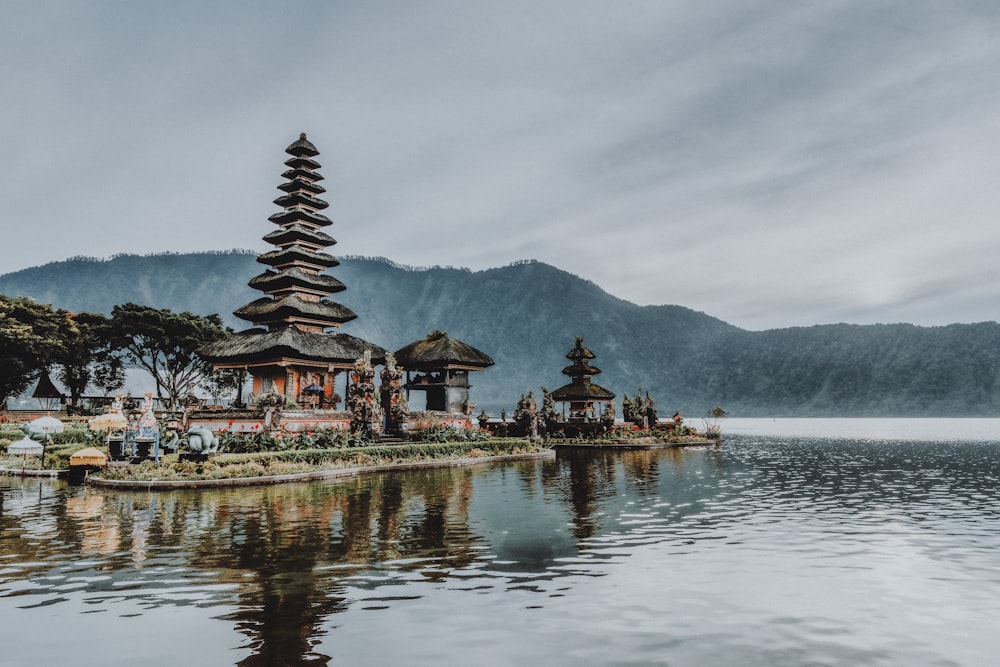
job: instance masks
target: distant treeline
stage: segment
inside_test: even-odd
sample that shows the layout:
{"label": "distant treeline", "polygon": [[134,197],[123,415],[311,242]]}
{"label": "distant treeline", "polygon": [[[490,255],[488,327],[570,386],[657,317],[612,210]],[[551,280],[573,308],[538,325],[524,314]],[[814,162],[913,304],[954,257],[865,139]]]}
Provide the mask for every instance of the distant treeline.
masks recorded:
{"label": "distant treeline", "polygon": [[[754,332],[743,330],[708,315],[678,306],[639,306],[611,296],[591,282],[539,262],[530,261],[482,271],[442,268],[413,269],[382,259],[342,257],[342,265],[329,271],[349,288],[332,297],[360,315],[343,330],[394,350],[439,328],[493,356],[496,366],[472,376],[472,397],[479,407],[496,414],[502,408],[511,414],[519,395],[527,390],[554,389],[569,381],[560,371],[577,335],[599,356],[593,363],[604,371],[593,381],[619,394],[649,391],[663,416],[679,410],[689,417],[699,417],[718,404],[735,416],[989,416],[1000,413],[1000,388],[997,383],[1000,325],[993,322],[932,327],[907,325],[825,325]],[[248,250],[191,254],[122,255],[106,260],[75,258],[0,276],[0,294],[25,296],[69,310],[109,313],[114,305],[128,302],[201,314],[217,313],[237,330],[250,326],[229,313],[261,295],[245,283],[265,269]]]}

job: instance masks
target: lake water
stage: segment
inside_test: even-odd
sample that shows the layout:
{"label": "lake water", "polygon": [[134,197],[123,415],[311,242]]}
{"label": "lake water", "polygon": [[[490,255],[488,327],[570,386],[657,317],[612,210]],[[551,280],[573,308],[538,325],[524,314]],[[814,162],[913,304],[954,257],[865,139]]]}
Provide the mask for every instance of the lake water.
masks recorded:
{"label": "lake water", "polygon": [[2,665],[481,665],[995,665],[1000,657],[1000,420],[794,420],[724,421],[725,444],[719,448],[559,454],[558,459],[381,475],[351,480],[249,489],[157,493],[105,491],[30,479],[0,478],[0,640]]}

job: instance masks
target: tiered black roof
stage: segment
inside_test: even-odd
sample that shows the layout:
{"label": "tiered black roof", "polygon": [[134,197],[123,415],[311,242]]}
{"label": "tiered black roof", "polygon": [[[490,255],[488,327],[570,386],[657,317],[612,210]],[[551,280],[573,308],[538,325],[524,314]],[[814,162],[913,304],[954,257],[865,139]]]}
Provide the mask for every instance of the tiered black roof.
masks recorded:
{"label": "tiered black roof", "polygon": [[300,244],[295,244],[285,247],[280,247],[276,250],[261,254],[256,261],[274,267],[308,266],[317,271],[327,268],[331,268],[339,265],[339,261],[331,255],[313,250]]}
{"label": "tiered black roof", "polygon": [[325,193],[325,188],[304,178],[303,175],[309,173],[304,170],[298,171],[298,176],[291,177],[289,181],[278,186],[280,190],[289,193],[301,190],[306,191],[314,195]]}
{"label": "tiered black roof", "polygon": [[343,305],[329,301],[323,298],[346,288],[338,280],[320,272],[339,265],[338,259],[321,250],[336,243],[334,238],[318,229],[331,224],[329,219],[316,212],[326,208],[328,203],[314,196],[326,191],[315,183],[323,178],[316,170],[321,166],[313,158],[320,153],[303,132],[298,140],[287,147],[285,152],[293,157],[284,162],[291,168],[283,174],[288,180],[277,187],[285,193],[274,201],[285,210],[268,218],[280,228],[264,236],[264,240],[277,248],[258,256],[258,262],[275,268],[253,278],[248,285],[268,295],[242,307],[234,312],[236,316],[272,330],[287,326],[296,326],[316,332],[355,319],[356,315]]}
{"label": "tiered black roof", "polygon": [[345,290],[346,286],[334,277],[324,274],[309,274],[298,268],[292,268],[281,272],[267,271],[255,277],[248,283],[250,287],[269,293],[280,291],[289,291],[298,288],[319,294],[331,294]]}
{"label": "tiered black roof", "polygon": [[257,326],[199,349],[202,357],[220,367],[298,363],[324,366],[349,367],[368,350],[374,363],[384,363],[386,351],[379,346],[343,333],[329,333],[324,330],[357,318],[349,308],[324,298],[346,289],[342,282],[322,271],[340,264],[335,258],[321,250],[337,243],[333,238],[319,229],[331,225],[331,220],[316,211],[327,208],[327,203],[316,196],[326,191],[316,183],[324,178],[316,171],[321,165],[313,159],[320,153],[304,134],[285,150],[292,157],[284,162],[289,168],[281,175],[288,181],[277,186],[284,194],[275,201],[284,209],[268,218],[280,228],[262,237],[276,249],[259,255],[258,262],[274,267],[250,279],[249,286],[266,294],[233,312]]}
{"label": "tiered black roof", "polygon": [[304,209],[289,209],[273,214],[268,219],[276,224],[281,225],[291,224],[296,222],[300,222],[313,225],[317,227],[328,226],[333,222],[326,216]]}
{"label": "tiered black roof", "polygon": [[279,246],[286,246],[298,241],[319,247],[327,247],[336,244],[335,240],[325,233],[298,223],[293,223],[267,234],[262,238],[267,242]]}
{"label": "tiered black roof", "polygon": [[596,358],[596,355],[584,346],[583,337],[577,337],[574,348],[565,356],[574,362],[562,370],[564,374],[569,375],[572,379],[571,383],[553,391],[551,395],[555,401],[609,401],[615,398],[614,393],[595,384],[591,383],[590,378],[594,375],[601,373],[600,369],[589,364],[589,360]]}

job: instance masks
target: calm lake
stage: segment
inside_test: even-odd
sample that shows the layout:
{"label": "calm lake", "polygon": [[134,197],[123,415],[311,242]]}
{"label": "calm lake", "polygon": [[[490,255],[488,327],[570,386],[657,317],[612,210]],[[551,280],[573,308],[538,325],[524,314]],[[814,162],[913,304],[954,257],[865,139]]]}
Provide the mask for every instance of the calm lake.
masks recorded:
{"label": "calm lake", "polygon": [[1000,659],[1000,420],[778,420],[723,421],[724,446],[623,452],[560,452],[556,460],[485,465],[251,489],[168,492],[121,492],[65,486],[62,482],[0,478],[0,665],[481,665],[996,665]]}

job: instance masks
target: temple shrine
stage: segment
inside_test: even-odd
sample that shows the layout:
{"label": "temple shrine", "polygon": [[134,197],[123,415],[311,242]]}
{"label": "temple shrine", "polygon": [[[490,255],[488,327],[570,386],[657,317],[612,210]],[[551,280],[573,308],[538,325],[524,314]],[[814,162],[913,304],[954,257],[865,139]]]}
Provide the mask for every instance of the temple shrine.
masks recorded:
{"label": "temple shrine", "polygon": [[[600,421],[604,416],[605,410],[613,411],[614,393],[591,382],[593,376],[598,374],[602,371],[588,362],[597,356],[584,346],[583,337],[577,337],[574,348],[565,356],[573,362],[561,371],[572,378],[570,383],[551,392],[552,400],[563,404],[563,421],[585,423]],[[613,412],[610,416],[613,422]]]}
{"label": "temple shrine", "polygon": [[395,352],[395,359],[406,372],[406,381],[402,388],[406,389],[408,402],[413,391],[425,392],[427,410],[471,415],[475,406],[470,402],[469,391],[472,386],[469,382],[469,372],[482,370],[495,364],[489,356],[464,342],[450,337],[445,331],[434,331],[424,338],[408,345]]}
{"label": "temple shrine", "polygon": [[[253,323],[254,327],[202,348],[201,355],[217,369],[246,369],[253,376],[253,395],[276,393],[295,403],[312,407],[335,409],[349,389],[348,371],[354,369],[357,359],[367,356],[374,363],[383,364],[386,351],[377,345],[341,332],[328,332],[357,317],[349,308],[325,298],[347,289],[341,282],[323,271],[339,265],[339,261],[323,250],[337,242],[322,230],[333,222],[320,212],[329,205],[318,196],[326,191],[318,182],[324,179],[318,170],[322,167],[314,158],[320,154],[304,133],[284,151],[291,156],[284,164],[289,168],[281,175],[286,181],[276,187],[284,193],[273,202],[283,209],[268,218],[278,228],[262,238],[276,248],[258,256],[257,261],[269,268],[249,281],[248,285],[265,295],[234,311],[235,316]],[[344,394],[336,392],[336,378],[343,372]]]}

